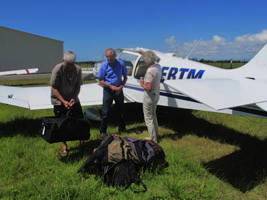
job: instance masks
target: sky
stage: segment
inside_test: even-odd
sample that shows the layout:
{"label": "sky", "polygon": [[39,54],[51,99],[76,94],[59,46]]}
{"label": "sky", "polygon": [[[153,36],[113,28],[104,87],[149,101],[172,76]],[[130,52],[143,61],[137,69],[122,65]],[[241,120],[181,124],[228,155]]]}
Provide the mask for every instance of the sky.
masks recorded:
{"label": "sky", "polygon": [[267,1],[261,0],[246,1],[236,0],[136,0],[99,0],[95,1],[81,0],[70,1],[56,0],[29,0],[19,1],[10,0],[8,1],[1,1],[0,10],[0,26],[16,29],[64,41],[64,49],[76,52],[79,61],[92,60],[98,60],[102,58],[104,49],[108,47],[119,48],[128,48],[141,47],[159,50],[165,52],[175,52],[180,56],[188,56],[189,52],[193,49],[190,57],[197,58],[214,59],[236,59],[249,60],[267,41]]}

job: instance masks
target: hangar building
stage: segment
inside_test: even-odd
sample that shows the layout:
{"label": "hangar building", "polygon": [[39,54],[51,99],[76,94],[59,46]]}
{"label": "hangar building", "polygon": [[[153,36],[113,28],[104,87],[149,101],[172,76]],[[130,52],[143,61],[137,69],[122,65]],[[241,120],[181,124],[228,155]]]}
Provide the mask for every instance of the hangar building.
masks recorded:
{"label": "hangar building", "polygon": [[6,71],[20,69],[35,68],[39,68],[38,73],[45,73],[50,72],[54,65],[62,60],[63,52],[63,41],[61,41],[41,36],[12,29],[0,26],[0,71]]}

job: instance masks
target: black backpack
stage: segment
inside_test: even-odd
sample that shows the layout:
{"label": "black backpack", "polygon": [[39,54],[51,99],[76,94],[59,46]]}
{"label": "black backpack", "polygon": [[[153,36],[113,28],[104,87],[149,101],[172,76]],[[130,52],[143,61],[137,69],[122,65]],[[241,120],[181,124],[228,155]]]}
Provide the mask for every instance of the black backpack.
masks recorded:
{"label": "black backpack", "polygon": [[143,171],[148,170],[153,171],[162,169],[168,166],[168,162],[165,159],[165,155],[164,151],[160,145],[150,140],[139,140],[131,138],[127,138],[127,140],[132,142],[134,144],[135,150],[139,159],[139,163],[142,167]]}
{"label": "black backpack", "polygon": [[106,165],[104,168],[104,173],[102,177],[103,178],[103,182],[109,186],[114,186],[128,188],[132,183],[136,183],[138,184],[142,183],[140,176],[140,172],[139,168],[133,161],[129,160],[123,160],[113,165]]}

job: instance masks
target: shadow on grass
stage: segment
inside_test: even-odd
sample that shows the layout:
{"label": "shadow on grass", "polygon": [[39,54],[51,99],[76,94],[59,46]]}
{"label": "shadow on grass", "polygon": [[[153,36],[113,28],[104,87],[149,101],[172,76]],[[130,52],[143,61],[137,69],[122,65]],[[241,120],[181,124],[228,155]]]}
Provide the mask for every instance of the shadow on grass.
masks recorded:
{"label": "shadow on grass", "polygon": [[142,134],[143,132],[143,131],[147,130],[147,127],[144,125],[140,125],[132,128],[127,128],[127,132],[132,133],[138,134]]}
{"label": "shadow on grass", "polygon": [[0,123],[0,138],[3,137],[12,137],[16,135],[20,135],[28,137],[34,137],[39,135],[42,122],[42,119],[40,118],[35,119],[31,119],[23,117],[24,118],[17,118],[13,120],[4,123]]}
{"label": "shadow on grass", "polygon": [[[41,130],[42,118],[31,119],[29,118],[23,117],[21,118],[16,118],[10,121],[6,122],[0,122],[0,138],[3,137],[12,137],[16,135],[21,135],[27,137],[33,137],[40,136]],[[126,104],[125,107],[125,114],[126,112],[125,119],[127,124],[131,124],[131,123],[143,121],[142,107],[138,104]],[[111,114],[110,125],[112,126],[116,126],[117,124],[117,117],[116,110],[112,108]],[[97,121],[91,121],[91,127],[94,128],[99,128],[101,122]]]}
{"label": "shadow on grass", "polygon": [[101,143],[101,140],[99,139],[95,139],[97,140],[90,140],[85,143],[81,145],[79,145],[73,148],[70,148],[69,155],[65,157],[60,159],[62,162],[69,163],[73,163],[78,161],[85,157],[86,157],[91,154],[92,154],[94,149]]}
{"label": "shadow on grass", "polygon": [[[220,179],[229,183],[236,188],[243,192],[249,191],[259,184],[263,182],[267,176],[267,159],[266,155],[267,149],[267,141],[258,139],[258,138],[242,133],[230,128],[221,125],[209,123],[208,121],[196,117],[190,113],[190,111],[165,108],[159,108],[159,122],[166,127],[170,128],[176,132],[175,134],[163,135],[160,139],[170,138],[175,140],[184,136],[189,133],[223,143],[239,146],[240,150],[212,161],[202,164],[208,171],[216,176]],[[170,119],[175,116],[175,120]]]}
{"label": "shadow on grass", "polygon": [[[203,119],[198,118],[192,115],[190,111],[163,107],[158,107],[158,120],[160,125],[171,129],[175,131],[175,134],[168,134],[162,135],[160,139],[169,138],[175,140],[188,134],[192,134],[223,143],[239,146],[240,150],[212,161],[203,164],[204,167],[210,172],[222,180],[227,182],[236,188],[243,192],[250,190],[265,180],[267,176],[267,159],[266,155],[267,149],[267,141],[245,134],[218,124],[213,124]],[[0,137],[11,137],[18,134],[30,137],[38,136],[41,125],[41,119],[34,119],[20,118],[4,123],[0,123]],[[139,122],[143,122],[142,104],[125,104],[125,119],[127,124]],[[74,162],[89,154],[99,143],[99,141],[89,141],[82,149],[74,148],[64,162]],[[133,128],[127,131],[140,132],[140,133],[147,128],[141,124],[141,126]],[[116,126],[116,111],[113,110],[113,112],[110,125]],[[99,123],[92,122],[92,127],[97,128],[99,127]]]}

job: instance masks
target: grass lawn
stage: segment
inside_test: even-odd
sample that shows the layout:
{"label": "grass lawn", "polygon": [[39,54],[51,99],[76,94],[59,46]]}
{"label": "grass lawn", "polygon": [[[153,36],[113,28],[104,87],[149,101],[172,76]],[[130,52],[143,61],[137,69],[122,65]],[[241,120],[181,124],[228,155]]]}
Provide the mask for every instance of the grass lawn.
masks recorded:
{"label": "grass lawn", "polygon": [[[77,148],[77,142],[71,142],[72,151],[67,159],[59,160],[57,156],[58,144],[49,144],[39,137],[39,130],[42,117],[52,115],[52,110],[31,111],[0,104],[0,199],[267,199],[267,185],[266,178],[267,160],[266,156],[267,148],[266,136],[267,128],[266,120],[256,118],[240,117],[204,112],[159,108],[158,112],[160,125],[161,139],[160,143],[164,149],[170,166],[157,174],[145,173],[142,178],[148,188],[147,192],[134,193],[134,189],[139,189],[135,185],[124,191],[103,185],[101,179],[94,176],[82,177],[77,171],[93,148],[98,137],[98,123],[92,124],[91,137],[83,150]],[[140,105],[127,105],[127,121],[129,133],[124,133],[133,137],[142,138],[148,136],[142,117]],[[111,133],[117,133],[113,121],[109,129]],[[136,130],[144,132],[138,135]]]}

